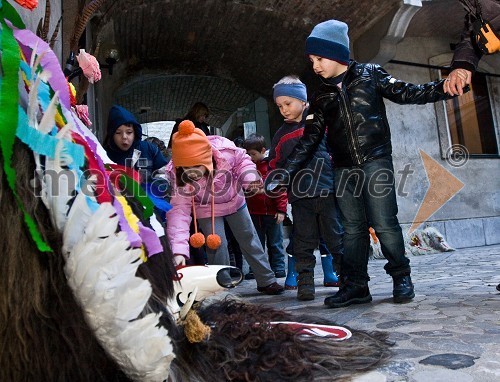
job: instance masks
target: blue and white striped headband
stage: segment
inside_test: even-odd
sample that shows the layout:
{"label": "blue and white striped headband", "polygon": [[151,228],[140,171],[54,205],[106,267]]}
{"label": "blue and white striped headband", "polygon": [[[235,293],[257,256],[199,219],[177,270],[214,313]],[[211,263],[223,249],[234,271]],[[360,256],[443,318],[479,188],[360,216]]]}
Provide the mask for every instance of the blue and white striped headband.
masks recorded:
{"label": "blue and white striped headband", "polygon": [[301,83],[286,84],[282,83],[283,84],[275,84],[273,92],[273,98],[276,102],[276,98],[280,96],[286,96],[295,98],[305,102],[307,102],[307,92],[305,84]]}

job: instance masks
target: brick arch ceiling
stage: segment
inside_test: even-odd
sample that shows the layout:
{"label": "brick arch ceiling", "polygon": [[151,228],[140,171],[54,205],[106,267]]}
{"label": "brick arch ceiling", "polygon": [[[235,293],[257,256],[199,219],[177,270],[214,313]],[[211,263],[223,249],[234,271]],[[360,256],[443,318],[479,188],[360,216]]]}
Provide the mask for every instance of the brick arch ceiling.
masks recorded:
{"label": "brick arch ceiling", "polygon": [[223,78],[213,76],[156,74],[158,75],[142,75],[122,86],[116,93],[116,102],[125,107],[137,115],[140,123],[150,121],[173,120],[184,116],[191,106],[198,101],[206,103],[211,112],[208,122],[213,126],[221,126],[235,110],[252,102],[259,96],[255,93],[239,86],[236,82]]}
{"label": "brick arch ceiling", "polygon": [[[315,24],[333,17],[349,23],[351,40],[355,39],[400,3],[400,0],[358,0],[354,1],[330,0],[107,0],[94,21],[95,41],[114,41],[120,52],[121,78],[112,79],[115,84],[138,78],[143,72],[166,73],[174,77],[161,80],[168,87],[181,78],[173,75],[188,75],[182,78],[189,82],[195,75],[215,85],[224,87],[229,83],[237,84],[224,99],[227,103],[214,102],[222,110],[229,110],[240,102],[248,102],[248,94],[261,95],[269,99],[272,93],[272,85],[284,75],[295,73],[306,79],[311,77],[308,62],[303,52],[305,39]],[[148,103],[154,98],[149,91],[140,92],[141,81],[135,81],[138,90],[126,88],[135,95],[126,99],[134,110],[144,106],[150,107],[160,113],[163,108]],[[160,89],[157,97],[171,97],[157,83],[154,88]],[[211,105],[212,93],[199,96]],[[186,106],[193,100],[177,101]],[[167,99],[157,102],[166,106]],[[209,77],[222,79],[209,81]],[[243,90],[240,95],[236,88]],[[193,88],[194,93],[200,89]],[[126,97],[125,92],[119,96]]]}

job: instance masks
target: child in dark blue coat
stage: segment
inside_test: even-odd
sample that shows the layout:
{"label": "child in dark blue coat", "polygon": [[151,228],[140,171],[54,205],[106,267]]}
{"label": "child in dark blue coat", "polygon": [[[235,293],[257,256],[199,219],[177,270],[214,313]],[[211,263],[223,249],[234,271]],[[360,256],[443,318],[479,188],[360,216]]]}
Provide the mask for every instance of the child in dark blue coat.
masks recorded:
{"label": "child in dark blue coat", "polygon": [[[135,169],[139,172],[141,185],[145,190],[148,196],[155,205],[155,211],[159,221],[165,222],[165,214],[171,207],[167,201],[170,189],[170,186],[167,180],[161,177],[155,177],[155,173],[168,163],[161,151],[156,145],[148,141],[142,141],[142,128],[132,113],[120,106],[114,105],[109,112],[107,130],[107,134],[103,145],[110,159],[117,164]],[[165,233],[159,232],[160,236]]]}
{"label": "child in dark blue coat", "polygon": [[141,183],[150,181],[154,172],[167,164],[167,161],[157,146],[149,142],[141,140],[142,136],[142,128],[132,113],[120,106],[114,105],[109,112],[106,139],[105,137],[104,147],[110,159],[118,164],[136,169],[141,175]]}

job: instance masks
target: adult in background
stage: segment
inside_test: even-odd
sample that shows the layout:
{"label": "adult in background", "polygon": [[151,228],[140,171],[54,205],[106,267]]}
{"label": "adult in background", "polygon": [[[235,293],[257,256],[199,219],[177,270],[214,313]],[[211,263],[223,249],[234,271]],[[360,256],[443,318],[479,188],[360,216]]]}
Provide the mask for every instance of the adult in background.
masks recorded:
{"label": "adult in background", "polygon": [[201,102],[196,102],[190,109],[186,115],[182,118],[176,119],[176,122],[172,130],[168,146],[170,150],[172,146],[172,140],[173,134],[178,131],[179,125],[182,121],[187,120],[192,121],[196,128],[198,128],[204,132],[207,136],[211,135],[210,127],[208,124],[207,120],[210,114],[209,109],[207,105]]}
{"label": "adult in background", "polygon": [[[470,84],[472,75],[475,71],[481,58],[485,54],[476,43],[473,24],[480,17],[491,26],[491,32],[490,36],[494,41],[489,42],[490,51],[494,49],[493,44],[497,47],[496,52],[492,52],[487,54],[499,53],[500,47],[500,1],[496,0],[459,0],[466,11],[464,26],[460,42],[455,49],[451,66],[452,70],[444,84],[444,91],[451,95],[463,95],[463,87]],[[495,287],[500,292],[500,283]]]}
{"label": "adult in background", "polygon": [[466,11],[464,26],[461,37],[461,41],[457,45],[455,49],[451,65],[452,70],[444,84],[444,91],[451,95],[463,95],[463,87],[470,84],[472,75],[476,70],[481,57],[485,54],[476,43],[474,28],[474,24],[478,18],[482,17],[482,19],[488,22],[492,29],[493,35],[490,36],[496,35],[497,41],[500,34],[500,0],[459,0]]}

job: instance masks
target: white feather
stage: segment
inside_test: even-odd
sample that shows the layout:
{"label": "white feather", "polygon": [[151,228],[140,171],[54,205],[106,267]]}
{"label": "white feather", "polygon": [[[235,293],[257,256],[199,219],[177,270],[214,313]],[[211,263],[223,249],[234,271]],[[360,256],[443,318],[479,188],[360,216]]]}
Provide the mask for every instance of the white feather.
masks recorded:
{"label": "white feather", "polygon": [[[88,224],[92,211],[88,204],[96,204],[95,197],[87,195],[82,191],[76,196],[69,211],[63,233],[63,240],[64,244],[62,249],[65,256],[72,250],[74,246],[82,237],[84,233],[84,229]],[[88,190],[93,183],[94,179],[89,179],[82,185],[82,190]]]}
{"label": "white feather", "polygon": [[88,220],[88,225],[80,239],[73,247],[66,262],[65,271],[70,287],[83,308],[89,325],[94,331],[99,341],[130,378],[137,381],[160,382],[168,378],[170,364],[174,357],[173,349],[167,330],[159,326],[159,314],[150,314],[138,319],[152,293],[152,289],[149,281],[136,277],[137,268],[142,263],[137,260],[141,251],[137,249],[130,249],[130,245],[124,232],[115,233],[118,226],[118,220],[113,205],[104,202]]}
{"label": "white feather", "polygon": [[[59,93],[60,92],[56,91],[43,115],[43,116],[38,126],[39,131],[44,133],[48,133],[52,130],[55,125],[55,116],[57,112],[57,107],[59,103]],[[37,80],[38,82],[38,77]]]}
{"label": "white feather", "polygon": [[32,128],[37,128],[38,126],[37,116],[39,111],[38,94],[38,88],[42,79],[39,75],[36,80],[31,84],[30,89],[28,100],[28,106],[27,113],[29,126],[34,127]]}

